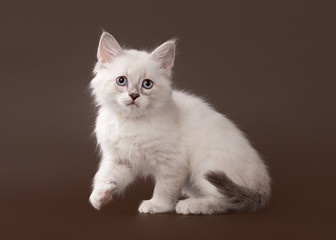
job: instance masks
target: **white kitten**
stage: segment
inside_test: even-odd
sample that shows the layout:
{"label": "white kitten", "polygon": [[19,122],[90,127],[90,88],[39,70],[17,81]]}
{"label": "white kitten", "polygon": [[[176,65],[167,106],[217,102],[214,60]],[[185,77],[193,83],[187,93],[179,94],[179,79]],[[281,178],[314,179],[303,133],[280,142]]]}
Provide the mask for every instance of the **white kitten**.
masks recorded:
{"label": "white kitten", "polygon": [[[152,199],[142,202],[139,208],[139,213],[163,213],[175,210],[180,214],[205,214],[220,213],[230,210],[256,210],[264,206],[270,195],[270,178],[266,167],[256,151],[251,146],[243,134],[231,121],[216,111],[201,99],[181,91],[172,90],[171,76],[175,53],[175,41],[167,41],[151,53],[142,51],[122,49],[114,38],[105,31],[101,37],[98,49],[98,60],[95,70],[96,75],[90,84],[99,109],[95,131],[102,157],[99,169],[94,178],[93,191],[90,197],[91,204],[97,209],[111,200],[113,194],[122,192],[136,177],[151,175],[155,180],[155,187]],[[178,201],[182,193],[187,199]]]}

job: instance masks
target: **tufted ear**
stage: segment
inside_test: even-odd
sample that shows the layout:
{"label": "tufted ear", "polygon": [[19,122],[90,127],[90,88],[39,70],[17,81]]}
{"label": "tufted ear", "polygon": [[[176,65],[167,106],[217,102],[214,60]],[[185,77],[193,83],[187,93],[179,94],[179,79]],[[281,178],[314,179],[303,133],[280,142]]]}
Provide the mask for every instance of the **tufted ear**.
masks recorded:
{"label": "tufted ear", "polygon": [[123,50],[122,49],[114,37],[110,34],[106,32],[103,32],[101,36],[98,48],[97,54],[97,58],[99,63],[108,63],[112,62],[115,57],[122,53]]}
{"label": "tufted ear", "polygon": [[172,68],[174,64],[175,54],[175,40],[169,40],[161,45],[157,48],[151,53],[151,57],[156,61],[159,62],[161,67],[167,74],[169,77],[171,74]]}

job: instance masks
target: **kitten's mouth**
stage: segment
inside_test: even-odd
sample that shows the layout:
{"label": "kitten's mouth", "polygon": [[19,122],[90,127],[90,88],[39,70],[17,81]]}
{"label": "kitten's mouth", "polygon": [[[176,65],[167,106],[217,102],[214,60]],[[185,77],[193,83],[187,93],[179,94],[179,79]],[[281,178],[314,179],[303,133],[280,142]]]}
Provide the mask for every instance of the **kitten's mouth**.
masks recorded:
{"label": "kitten's mouth", "polygon": [[133,106],[138,107],[138,105],[134,102],[132,102],[126,105],[132,107]]}

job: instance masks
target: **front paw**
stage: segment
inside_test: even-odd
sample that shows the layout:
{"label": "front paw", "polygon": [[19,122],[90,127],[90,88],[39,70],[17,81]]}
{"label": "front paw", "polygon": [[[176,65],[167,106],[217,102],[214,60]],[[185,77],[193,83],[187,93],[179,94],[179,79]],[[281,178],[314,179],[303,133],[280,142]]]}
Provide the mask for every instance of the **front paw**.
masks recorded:
{"label": "front paw", "polygon": [[142,202],[138,210],[141,213],[147,213],[151,214],[160,213],[172,212],[174,210],[174,206],[171,205],[164,202],[157,201],[151,200],[146,200]]}
{"label": "front paw", "polygon": [[97,184],[96,184],[90,197],[89,200],[91,204],[94,208],[98,210],[104,205],[109,202],[112,198],[112,193],[116,186],[114,182],[108,181],[104,181],[104,182]]}

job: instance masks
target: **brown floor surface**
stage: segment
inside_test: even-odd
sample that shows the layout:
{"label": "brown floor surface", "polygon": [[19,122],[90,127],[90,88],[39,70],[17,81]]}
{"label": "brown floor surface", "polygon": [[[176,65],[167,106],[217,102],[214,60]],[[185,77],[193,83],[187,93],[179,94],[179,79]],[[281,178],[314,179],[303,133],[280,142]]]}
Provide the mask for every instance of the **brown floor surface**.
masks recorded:
{"label": "brown floor surface", "polygon": [[[336,239],[335,138],[336,104],[335,31],[335,4],[331,1],[153,1],[16,1],[2,3],[0,18],[1,35],[0,78],[1,125],[0,152],[0,239],[196,239]],[[206,98],[221,112],[226,114],[241,127],[264,157],[270,169],[273,181],[273,195],[269,206],[259,212],[210,216],[140,215],[136,211],[141,200],[149,198],[153,187],[151,181],[136,183],[122,196],[98,212],[89,205],[90,184],[98,162],[93,139],[90,135],[94,121],[94,109],[87,89],[95,59],[95,54],[101,27],[112,33],[118,40],[136,48],[151,47],[173,37],[180,37],[175,73],[175,83],[180,88],[191,90]]]}

